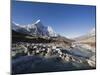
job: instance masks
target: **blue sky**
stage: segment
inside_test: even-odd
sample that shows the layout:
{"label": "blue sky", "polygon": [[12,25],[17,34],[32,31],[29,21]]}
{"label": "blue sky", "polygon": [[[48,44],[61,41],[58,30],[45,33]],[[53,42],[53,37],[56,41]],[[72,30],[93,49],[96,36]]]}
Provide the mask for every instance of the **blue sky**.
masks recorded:
{"label": "blue sky", "polygon": [[29,24],[33,23],[39,19],[40,19],[42,23],[46,26],[51,26],[54,30],[55,32],[67,37],[71,37],[71,38],[83,35],[88,32],[93,28],[95,27],[95,15],[96,11],[95,13],[96,7],[94,6],[88,6],[78,5],[62,4],[57,4],[51,3],[53,4],[47,3],[43,3],[27,2],[17,1],[13,1],[12,6],[12,20],[19,24]]}

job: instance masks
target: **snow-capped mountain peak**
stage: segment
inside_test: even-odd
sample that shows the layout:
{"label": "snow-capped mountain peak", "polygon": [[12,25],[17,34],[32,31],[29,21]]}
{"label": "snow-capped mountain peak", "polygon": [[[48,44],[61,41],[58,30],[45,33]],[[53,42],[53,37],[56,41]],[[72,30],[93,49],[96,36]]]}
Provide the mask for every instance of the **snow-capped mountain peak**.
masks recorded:
{"label": "snow-capped mountain peak", "polygon": [[52,27],[48,26],[48,31],[53,32],[53,31]]}
{"label": "snow-capped mountain peak", "polygon": [[51,26],[48,26],[47,28],[49,35],[56,36],[57,36],[57,35],[54,30],[53,30]]}

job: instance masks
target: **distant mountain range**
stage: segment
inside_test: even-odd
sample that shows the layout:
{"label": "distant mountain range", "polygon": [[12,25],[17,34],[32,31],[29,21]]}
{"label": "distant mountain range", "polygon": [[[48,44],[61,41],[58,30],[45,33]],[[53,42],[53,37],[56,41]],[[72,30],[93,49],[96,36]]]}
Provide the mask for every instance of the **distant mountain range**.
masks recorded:
{"label": "distant mountain range", "polygon": [[43,25],[43,23],[39,20],[38,19],[35,23],[26,25],[21,25],[17,24],[14,22],[12,22],[12,29],[17,32],[24,33],[22,34],[34,35],[39,36],[43,36],[56,37],[57,35],[52,28],[53,27],[47,26],[47,27]]}
{"label": "distant mountain range", "polygon": [[92,46],[93,47],[94,46],[95,48],[96,42],[96,36],[95,38],[96,34],[95,28],[94,28],[86,34],[82,36],[75,38],[74,40],[77,42],[88,44]]}
{"label": "distant mountain range", "polygon": [[81,41],[86,39],[95,37],[95,28],[93,28],[93,29],[84,35],[80,36],[81,37],[73,38],[77,41]]}

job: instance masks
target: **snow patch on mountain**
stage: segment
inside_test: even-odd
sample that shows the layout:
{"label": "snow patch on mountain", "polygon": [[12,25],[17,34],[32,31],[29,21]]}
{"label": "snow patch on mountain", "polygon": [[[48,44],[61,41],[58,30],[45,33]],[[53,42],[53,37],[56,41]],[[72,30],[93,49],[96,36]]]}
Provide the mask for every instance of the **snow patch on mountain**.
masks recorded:
{"label": "snow patch on mountain", "polygon": [[40,19],[36,21],[35,24],[39,23],[40,21]]}

